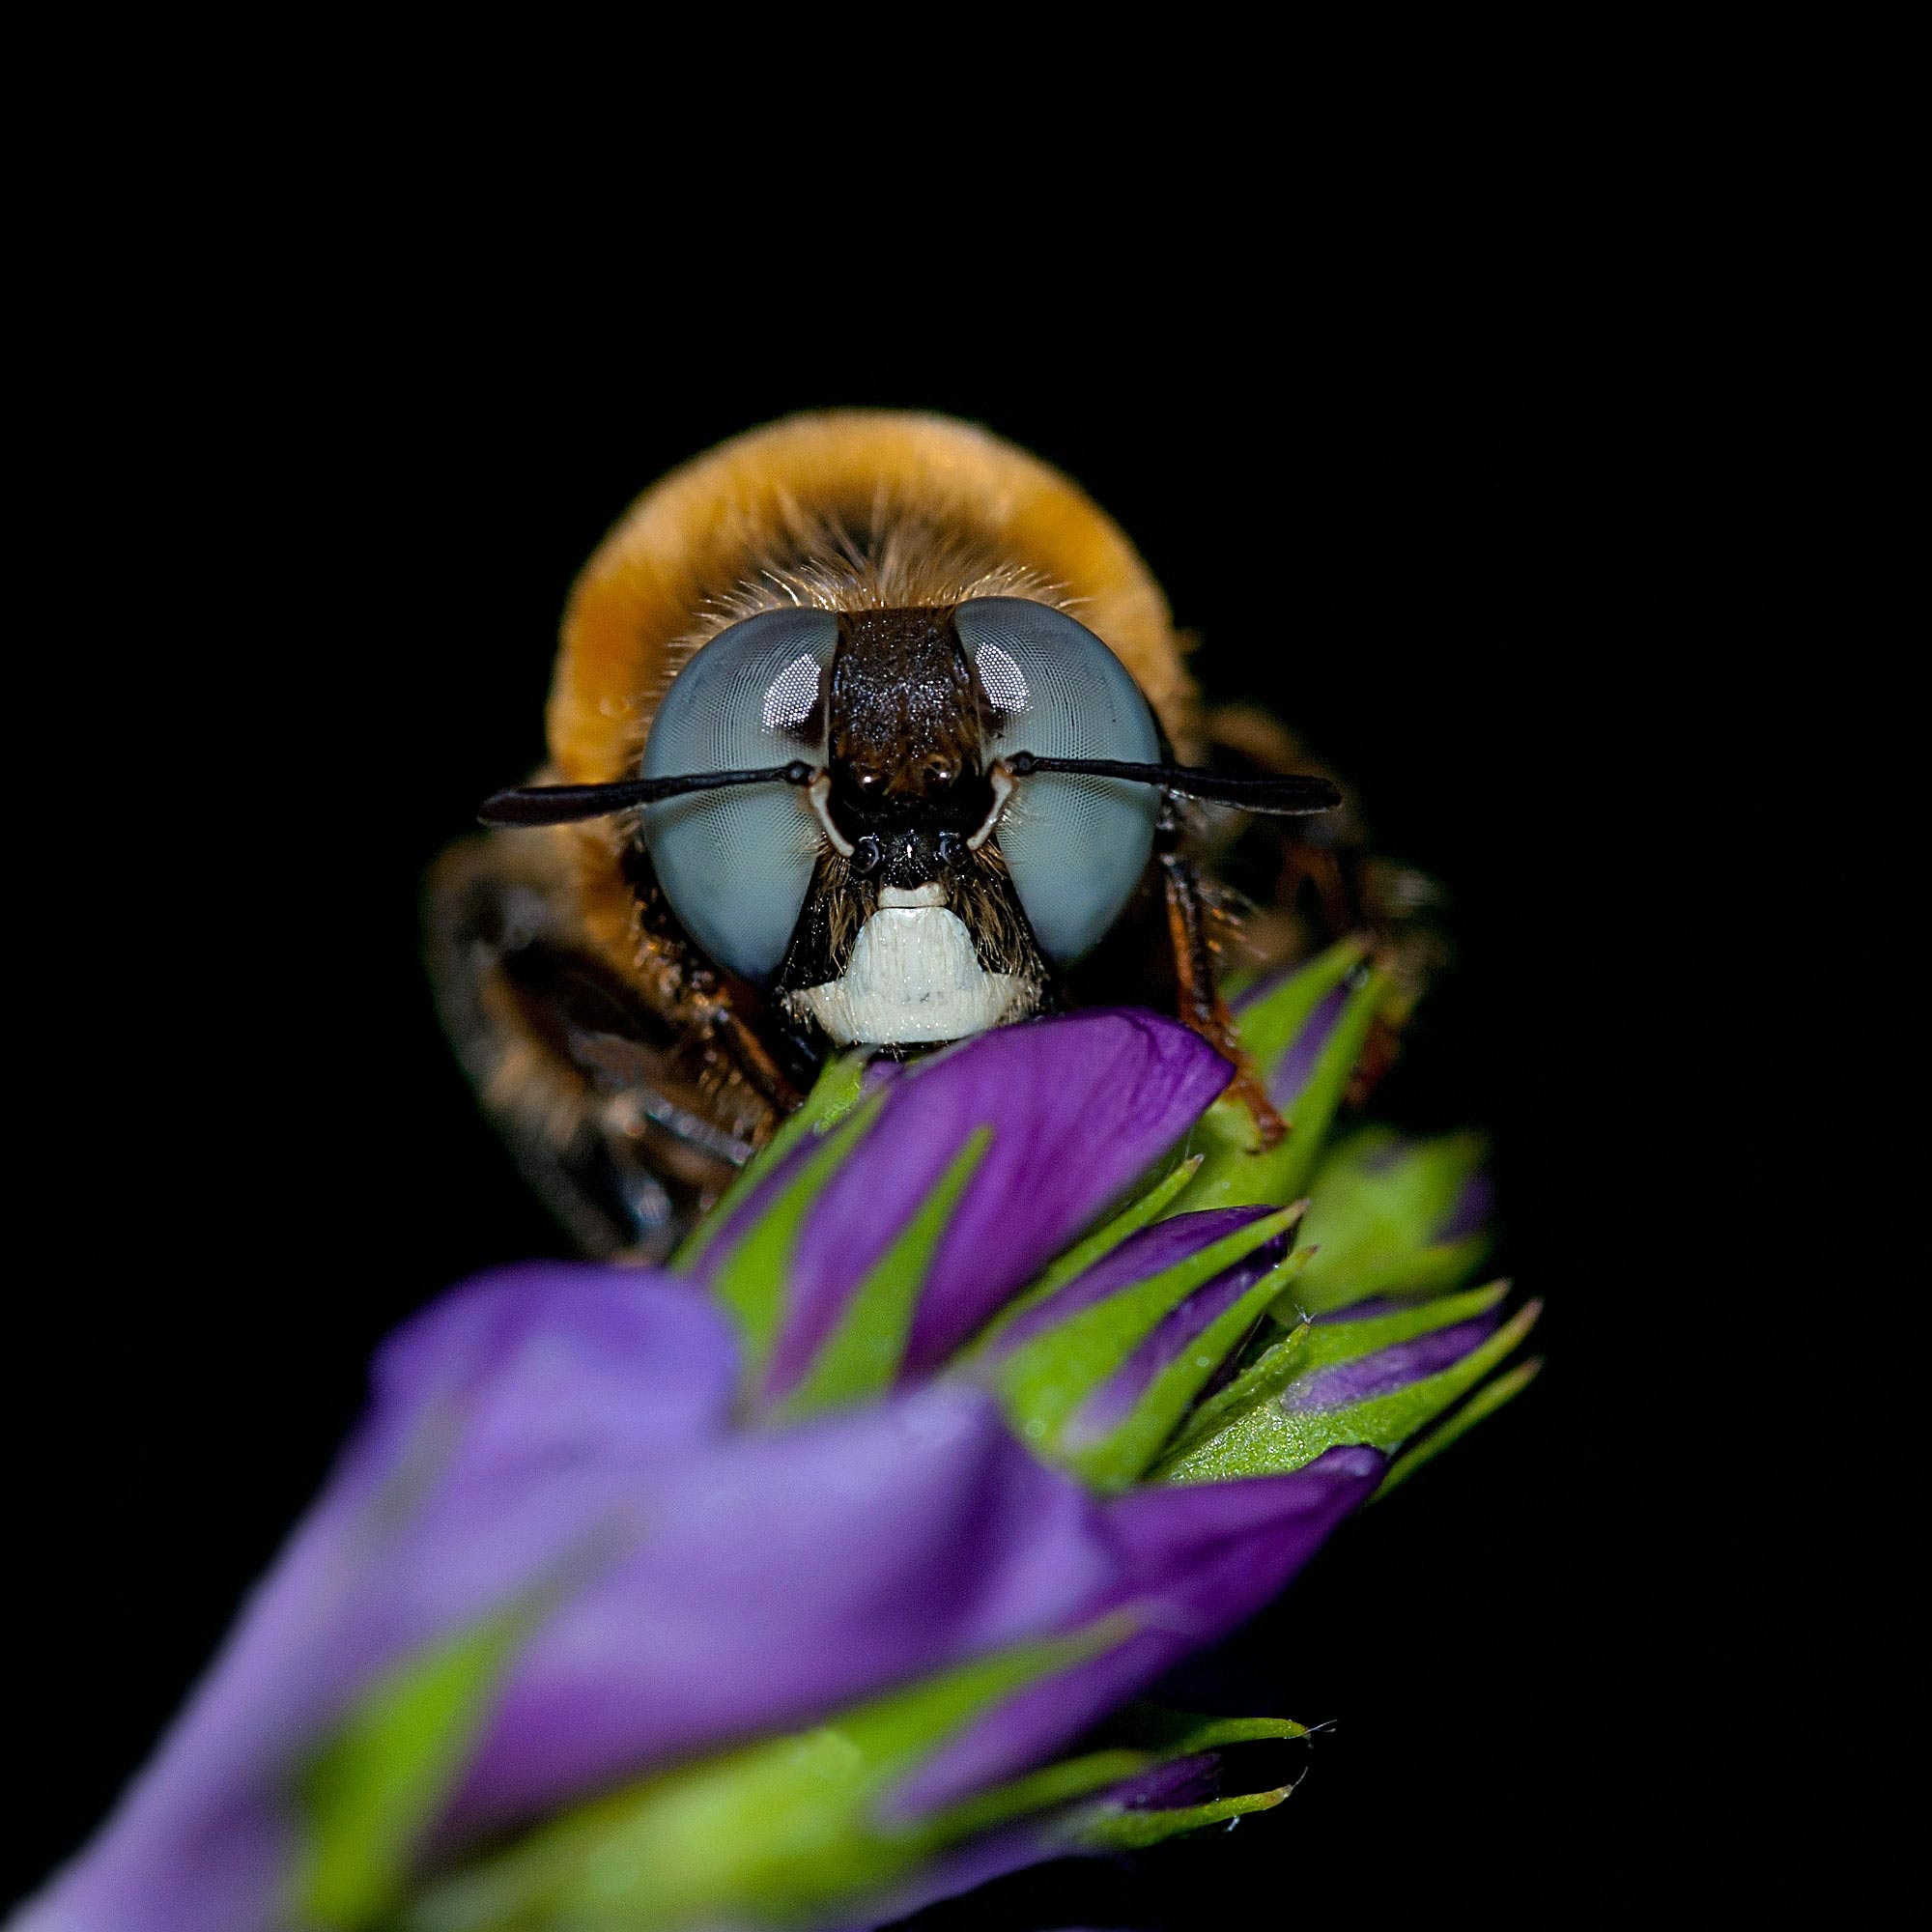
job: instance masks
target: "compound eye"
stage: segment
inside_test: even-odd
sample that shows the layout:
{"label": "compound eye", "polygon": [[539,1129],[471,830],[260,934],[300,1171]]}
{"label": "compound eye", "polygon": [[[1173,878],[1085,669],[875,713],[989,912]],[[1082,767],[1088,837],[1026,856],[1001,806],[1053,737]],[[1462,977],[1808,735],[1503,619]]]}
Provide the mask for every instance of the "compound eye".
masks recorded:
{"label": "compound eye", "polygon": [[[820,842],[819,829],[801,787],[776,783],[716,789],[649,805],[642,812],[642,831],[660,884],[681,923],[711,960],[754,982],[768,980],[780,966],[810,889]],[[745,618],[705,643],[675,676],[651,724],[641,767],[644,778],[775,767],[799,759],[824,765],[825,690],[838,637],[836,615],[818,610],[783,610]]]}
{"label": "compound eye", "polygon": [[[954,612],[956,628],[993,708],[986,755],[1027,751],[1037,756],[1101,758],[1149,763],[1161,758],[1158,733],[1150,707],[1122,664],[1098,637],[1063,612],[1027,599],[994,598],[965,602]],[[1029,920],[1046,953],[1064,964],[1090,951],[1120,916],[1148,867],[1160,802],[1158,787],[1112,779],[1037,772],[1019,781],[994,834]]]}

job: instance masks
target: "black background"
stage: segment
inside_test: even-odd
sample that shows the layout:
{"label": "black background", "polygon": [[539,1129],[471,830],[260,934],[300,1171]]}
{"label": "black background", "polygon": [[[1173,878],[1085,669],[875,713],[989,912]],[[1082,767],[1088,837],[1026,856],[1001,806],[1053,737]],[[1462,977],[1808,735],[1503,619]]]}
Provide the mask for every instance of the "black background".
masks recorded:
{"label": "black background", "polygon": [[1763,448],[1722,333],[1579,280],[1500,280],[1481,267],[1310,317],[1250,300],[1238,325],[1196,298],[1031,300],[1014,314],[968,315],[932,271],[888,289],[834,275],[812,300],[730,267],[619,302],[571,277],[455,280],[404,235],[274,279],[137,350],[153,411],[108,434],[86,507],[102,535],[75,574],[64,666],[81,699],[55,749],[94,761],[100,714],[127,796],[67,819],[71,914],[35,951],[78,1006],[44,1133],[83,1190],[23,1306],[30,1455],[24,1607],[40,1685],[15,1748],[43,1769],[33,1830],[10,1833],[9,1877],[23,1885],[81,1838],[157,1734],[353,1421],[369,1350],[402,1316],[472,1268],[561,1246],[474,1109],[436,1029],[417,958],[418,878],[484,795],[536,762],[554,627],[572,573],[637,489],[709,441],[793,408],[850,403],[929,406],[981,420],[1066,469],[1123,523],[1204,643],[1197,667],[1211,695],[1262,696],[1357,784],[1380,844],[1446,883],[1457,959],[1424,1006],[1377,1112],[1420,1128],[1479,1122],[1494,1135],[1501,1266],[1548,1302],[1533,1390],[1338,1540],[1244,1642],[1274,1678],[1261,1702],[1335,1723],[1279,1812],[1123,1864],[1031,1876],[938,1923],[1197,1923],[1200,1896],[1260,1884],[1291,1914],[1367,1896],[1389,1918],[1731,1883],[1775,1829],[1787,1849],[1811,1827],[1767,1799],[1751,1714],[1804,1687],[1762,1655],[1783,1526],[1732,1424],[1752,1334],[1804,1318],[1798,1087],[1825,1046],[1788,1022],[1808,960],[1793,894],[1818,871],[1806,820],[1763,804],[1803,747],[1771,720],[1763,638],[1781,618],[1778,572],[1741,528],[1740,481]]}

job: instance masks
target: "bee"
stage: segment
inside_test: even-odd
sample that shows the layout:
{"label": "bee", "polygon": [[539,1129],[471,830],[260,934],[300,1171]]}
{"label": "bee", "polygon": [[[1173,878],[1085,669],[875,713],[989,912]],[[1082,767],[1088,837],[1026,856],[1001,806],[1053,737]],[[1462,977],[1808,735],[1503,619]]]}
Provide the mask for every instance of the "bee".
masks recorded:
{"label": "bee", "polygon": [[[1122,531],[1074,483],[981,428],[926,413],[838,411],[793,417],[727,441],[647,489],[595,552],[570,593],[548,709],[549,761],[529,784],[494,795],[479,814],[493,830],[449,851],[431,876],[428,947],[445,1028],[527,1175],[587,1252],[661,1258],[800,1099],[829,1052],[857,1045],[903,1056],[1071,1005],[1163,1005],[1227,1055],[1264,1142],[1283,1126],[1245,1065],[1219,981],[1229,907],[1210,871],[1252,813],[1279,826],[1336,812],[1342,795],[1326,774],[1293,772],[1293,743],[1259,715],[1204,711],[1162,591]],[[1278,908],[1312,877],[1329,927],[1361,924],[1339,842],[1289,838],[1272,886]],[[1292,953],[1296,934],[1277,918],[1270,952]]]}

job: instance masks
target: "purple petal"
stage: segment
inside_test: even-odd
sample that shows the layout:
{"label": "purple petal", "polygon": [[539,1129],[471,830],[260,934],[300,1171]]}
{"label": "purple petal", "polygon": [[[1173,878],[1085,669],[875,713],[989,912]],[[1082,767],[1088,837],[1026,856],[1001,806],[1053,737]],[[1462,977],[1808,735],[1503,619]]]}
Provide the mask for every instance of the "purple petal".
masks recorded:
{"label": "purple petal", "polygon": [[1094,1855],[1087,1846],[1068,1840],[1063,1827],[1065,1807],[978,1836],[921,1863],[897,1883],[865,1900],[856,1917],[843,1917],[822,1927],[822,1932],[880,1932],[928,1906],[977,1889],[1018,1870],[1052,1860]]}
{"label": "purple petal", "polygon": [[798,1381],[846,1300],[978,1127],[992,1125],[992,1143],[961,1197],[932,1264],[912,1328],[904,1370],[908,1379],[929,1373],[1176,1143],[1233,1075],[1228,1064],[1186,1029],[1145,1012],[1098,1010],[995,1031],[935,1059],[894,1083],[879,1122],[827,1187],[807,1224],[794,1265],[789,1318],[774,1358],[768,1392],[779,1396]]}
{"label": "purple petal", "polygon": [[462,1409],[461,1459],[442,1475],[488,1483],[528,1461],[595,1455],[650,1460],[704,1442],[726,1427],[735,1371],[735,1345],[724,1313],[686,1286],[651,1272],[595,1264],[547,1263],[500,1269],[459,1287],[415,1316],[384,1344],[373,1363],[371,1431],[444,1407]]}
{"label": "purple petal", "polygon": [[443,1847],[695,1752],[809,1722],[858,1698],[978,1656],[1125,1611],[1135,1630],[1109,1654],[1018,1698],[948,1749],[918,1785],[925,1803],[1013,1774],[1272,1594],[1382,1466],[1371,1452],[1340,1450],[1288,1478],[1135,1493],[1105,1504],[1025,1453],[980,1389],[947,1382],[787,1432],[735,1435],[724,1429],[736,1364],[726,1323],[693,1289],[631,1269],[561,1266],[521,1269],[457,1292],[405,1329],[380,1357],[372,1413],[182,1719],[97,1841],[23,1923],[142,1932],[274,1922],[298,1841],[292,1782],[355,1698],[392,1665],[514,1604],[543,1614],[492,1703],[476,1752],[437,1833]]}
{"label": "purple petal", "polygon": [[1220,1755],[1212,1751],[1195,1753],[1158,1764],[1102,1794],[1106,1802],[1125,1809],[1168,1809],[1195,1804],[1210,1799],[1217,1789]]}
{"label": "purple petal", "polygon": [[[1173,1215],[1134,1234],[1077,1276],[1016,1318],[1002,1330],[989,1351],[994,1359],[1003,1358],[1015,1348],[1126,1287],[1165,1271],[1274,1209],[1262,1206],[1201,1211]],[[1280,1259],[1281,1243],[1267,1243],[1262,1251]]]}
{"label": "purple petal", "polygon": [[990,1399],[973,1387],[949,1383],[792,1432],[744,1437],[648,1485],[638,1502],[646,1532],[634,1550],[547,1625],[517,1663],[452,1816],[459,1832],[497,1824],[649,1763],[753,1733],[790,1727],[871,1690],[1077,1621],[1120,1588],[1119,1558],[1099,1509],[1080,1487],[1033,1461],[1014,1441]]}
{"label": "purple petal", "polygon": [[190,1840],[176,1826],[157,1833],[117,1823],[118,1844],[99,1840],[6,1921],[7,1932],[206,1932],[209,1927],[234,1927],[246,1932],[286,1922],[280,1905],[287,1874],[297,1854],[294,1830],[270,1803],[238,1797],[219,1810],[208,1810],[202,1830]]}
{"label": "purple petal", "polygon": [[1151,1487],[1117,1497],[1107,1511],[1130,1582],[1112,1606],[1131,1613],[1133,1633],[1100,1656],[1017,1694],[925,1764],[896,1794],[893,1809],[912,1817],[951,1803],[1043,1759],[1187,1653],[1218,1639],[1271,1599],[1314,1553],[1337,1523],[1375,1492],[1387,1461],[1374,1449],[1342,1446],[1290,1475],[1198,1486]]}
{"label": "purple petal", "polygon": [[[1097,1388],[1075,1415],[1068,1433],[1069,1442],[1076,1444],[1106,1436],[1127,1417],[1154,1379],[1280,1262],[1287,1250],[1287,1236],[1263,1244],[1234,1266],[1203,1286],[1169,1313],[1112,1377]],[[1185,1218],[1209,1219],[1215,1216],[1208,1214]]]}
{"label": "purple petal", "polygon": [[289,1800],[294,1778],[350,1706],[389,1666],[520,1603],[542,1615],[495,1697],[471,1764],[438,1833],[443,1846],[684,1755],[802,1723],[896,1683],[1084,1622],[1130,1589],[1108,1514],[1078,1483],[1036,1462],[1011,1435],[991,1397],[973,1385],[943,1383],[784,1433],[724,1433],[735,1363],[725,1321],[692,1289],[633,1270],[584,1266],[526,1269],[457,1293],[407,1328],[382,1354],[374,1407],[324,1498],[259,1592],[209,1681],[102,1835],[46,1901],[84,1923],[163,1926],[268,1922],[298,1847]]}
{"label": "purple petal", "polygon": [[1494,1312],[1408,1340],[1354,1360],[1321,1369],[1292,1385],[1280,1399],[1283,1408],[1298,1412],[1330,1410],[1389,1393],[1453,1365],[1489,1336],[1496,1326],[1500,1316]]}
{"label": "purple petal", "polygon": [[1317,1005],[1268,1077],[1267,1086],[1270,1098],[1279,1106],[1288,1107],[1301,1094],[1351,997],[1351,987],[1346,981],[1334,987]]}

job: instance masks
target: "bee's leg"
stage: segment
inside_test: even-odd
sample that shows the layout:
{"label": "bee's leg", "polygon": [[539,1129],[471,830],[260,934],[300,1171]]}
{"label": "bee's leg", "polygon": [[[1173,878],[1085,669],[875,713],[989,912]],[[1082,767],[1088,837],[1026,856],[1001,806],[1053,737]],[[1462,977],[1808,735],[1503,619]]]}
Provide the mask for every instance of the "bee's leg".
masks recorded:
{"label": "bee's leg", "polygon": [[810,1070],[796,1054],[787,1068],[739,1010],[728,986],[709,964],[696,955],[668,905],[641,845],[627,850],[622,868],[637,899],[639,923],[649,941],[668,992],[685,1024],[702,1035],[774,1115],[781,1120],[800,1106]]}
{"label": "bee's leg", "polygon": [[558,841],[521,837],[466,840],[443,856],[430,881],[426,938],[440,1009],[459,1055],[524,1171],[581,1245],[593,1254],[660,1261],[734,1174],[772,1121],[771,1110],[743,1085],[731,1087],[713,1073],[737,1064],[719,1039],[692,1026],[674,997],[674,980],[652,974],[639,986],[614,974],[590,946],[577,918],[570,871]]}
{"label": "bee's leg", "polygon": [[719,987],[706,996],[711,1002],[704,1020],[733,1061],[743,1078],[781,1119],[796,1110],[804,1096],[752,1027],[738,1011],[725,991]]}
{"label": "bee's leg", "polygon": [[1179,989],[1179,1018],[1236,1066],[1236,1074],[1230,1092],[1248,1107],[1263,1148],[1275,1146],[1284,1136],[1287,1127],[1268,1097],[1219,989],[1211,929],[1212,914],[1194,865],[1178,851],[1168,850],[1159,856]]}
{"label": "bee's leg", "polygon": [[[1311,819],[1231,826],[1230,836],[1244,839],[1244,883],[1257,903],[1243,924],[1252,966],[1264,975],[1338,938],[1356,937],[1365,943],[1386,987],[1350,1090],[1350,1102],[1358,1105],[1394,1060],[1406,1017],[1448,954],[1444,941],[1431,921],[1442,895],[1425,874],[1375,853],[1351,798],[1339,810]],[[1308,770],[1335,777],[1308,755],[1279,722],[1256,707],[1236,704],[1214,708],[1203,720],[1206,738],[1231,769],[1258,773]],[[1217,873],[1226,872],[1228,854],[1209,854]]]}

